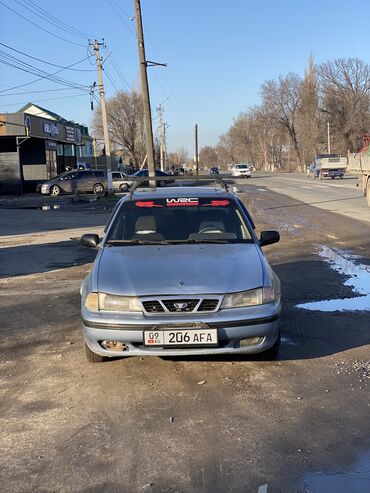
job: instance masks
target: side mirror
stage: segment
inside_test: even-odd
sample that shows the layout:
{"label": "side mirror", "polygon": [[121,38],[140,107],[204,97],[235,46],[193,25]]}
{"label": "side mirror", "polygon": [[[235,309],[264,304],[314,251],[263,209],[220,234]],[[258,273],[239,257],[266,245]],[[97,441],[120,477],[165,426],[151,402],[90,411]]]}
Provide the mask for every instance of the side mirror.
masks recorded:
{"label": "side mirror", "polygon": [[279,232],[272,230],[266,230],[268,231],[263,231],[261,232],[261,236],[259,241],[261,247],[279,242],[280,238],[280,236]]}
{"label": "side mirror", "polygon": [[96,234],[84,234],[83,236],[82,234],[81,241],[80,239],[82,245],[90,248],[94,248],[98,245],[100,240],[98,235]]}

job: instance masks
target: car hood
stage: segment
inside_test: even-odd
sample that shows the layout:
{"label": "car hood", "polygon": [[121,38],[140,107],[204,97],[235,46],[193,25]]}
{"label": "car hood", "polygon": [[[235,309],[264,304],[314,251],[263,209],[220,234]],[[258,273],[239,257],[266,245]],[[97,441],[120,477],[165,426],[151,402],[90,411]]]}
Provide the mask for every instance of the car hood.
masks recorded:
{"label": "car hood", "polygon": [[103,247],[97,267],[97,289],[102,292],[120,295],[139,296],[166,295],[218,294],[242,291],[252,289],[263,285],[263,277],[262,260],[255,244],[245,244],[168,245],[164,246],[125,246]]}

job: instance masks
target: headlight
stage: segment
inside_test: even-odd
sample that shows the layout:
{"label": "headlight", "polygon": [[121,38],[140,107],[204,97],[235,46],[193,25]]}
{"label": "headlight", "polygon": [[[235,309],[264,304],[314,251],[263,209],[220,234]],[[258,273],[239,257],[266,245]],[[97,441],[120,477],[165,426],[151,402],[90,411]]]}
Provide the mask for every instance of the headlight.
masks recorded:
{"label": "headlight", "polygon": [[251,306],[260,305],[268,303],[272,303],[276,300],[275,290],[271,287],[264,287],[251,290],[235,293],[225,295],[221,308],[234,308]]}
{"label": "headlight", "polygon": [[103,293],[89,293],[86,299],[85,303],[85,307],[91,311],[107,311],[130,312],[141,312],[142,310],[140,303],[136,297],[132,297],[112,295]]}

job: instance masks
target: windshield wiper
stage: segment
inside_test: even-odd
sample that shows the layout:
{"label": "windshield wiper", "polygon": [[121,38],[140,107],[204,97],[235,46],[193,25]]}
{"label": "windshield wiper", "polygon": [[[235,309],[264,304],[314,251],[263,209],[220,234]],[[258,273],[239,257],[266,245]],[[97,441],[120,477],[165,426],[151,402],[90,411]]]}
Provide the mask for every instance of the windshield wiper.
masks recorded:
{"label": "windshield wiper", "polygon": [[184,240],[170,240],[166,243],[171,244],[178,244],[189,243],[193,244],[202,243],[217,243],[222,244],[229,243],[229,240],[225,239],[186,239]]}
{"label": "windshield wiper", "polygon": [[112,240],[108,240],[106,244],[110,246],[114,246],[133,245],[164,245],[168,244],[168,242],[164,240],[142,240],[138,239],[126,240],[118,240],[110,239]]}

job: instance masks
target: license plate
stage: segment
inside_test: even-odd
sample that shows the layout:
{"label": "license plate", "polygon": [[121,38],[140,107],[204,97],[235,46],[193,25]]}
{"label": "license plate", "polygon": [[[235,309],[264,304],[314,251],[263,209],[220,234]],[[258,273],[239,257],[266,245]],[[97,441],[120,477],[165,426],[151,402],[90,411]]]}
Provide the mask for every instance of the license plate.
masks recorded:
{"label": "license plate", "polygon": [[144,331],[144,346],[151,346],[171,347],[175,346],[218,346],[218,337],[216,329],[192,329],[190,330],[184,329],[174,330],[154,331]]}

